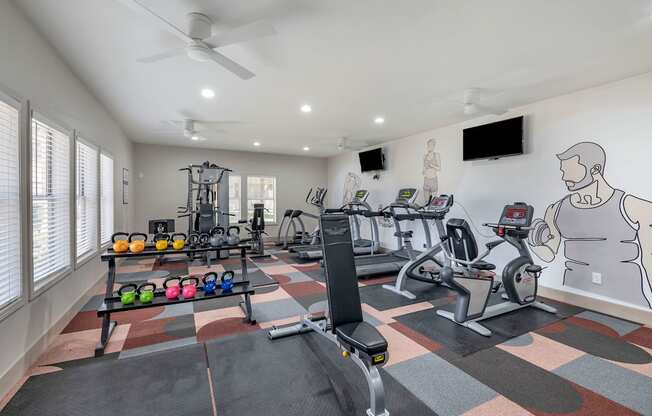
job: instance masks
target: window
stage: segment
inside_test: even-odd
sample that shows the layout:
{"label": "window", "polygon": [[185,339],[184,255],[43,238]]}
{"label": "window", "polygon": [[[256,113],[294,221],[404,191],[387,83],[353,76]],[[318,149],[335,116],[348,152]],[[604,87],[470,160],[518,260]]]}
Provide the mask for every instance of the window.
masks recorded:
{"label": "window", "polygon": [[47,123],[35,115],[32,119],[32,141],[31,146],[32,168],[33,279],[36,288],[43,285],[51,277],[64,272],[71,266],[70,189],[70,139],[69,135]]}
{"label": "window", "polygon": [[250,176],[247,179],[247,200],[248,218],[253,218],[254,203],[263,203],[266,209],[264,218],[267,223],[275,223],[276,219],[276,206],[275,202],[276,196],[276,177]]}
{"label": "window", "polygon": [[0,308],[4,308],[21,297],[22,290],[21,285],[21,236],[19,191],[20,187],[19,140],[19,113],[18,109],[0,100],[0,248],[0,267],[2,271],[0,275]]}
{"label": "window", "polygon": [[83,140],[77,140],[76,145],[76,255],[78,260],[84,257],[91,255],[97,251],[98,231],[98,154],[97,148],[87,145]]}
{"label": "window", "polygon": [[234,215],[229,217],[231,223],[236,223],[242,219],[241,208],[241,195],[242,183],[240,175],[229,175],[229,213]]}
{"label": "window", "polygon": [[103,153],[100,155],[101,201],[101,244],[103,245],[108,244],[111,240],[114,228],[114,168],[113,159],[109,156]]}

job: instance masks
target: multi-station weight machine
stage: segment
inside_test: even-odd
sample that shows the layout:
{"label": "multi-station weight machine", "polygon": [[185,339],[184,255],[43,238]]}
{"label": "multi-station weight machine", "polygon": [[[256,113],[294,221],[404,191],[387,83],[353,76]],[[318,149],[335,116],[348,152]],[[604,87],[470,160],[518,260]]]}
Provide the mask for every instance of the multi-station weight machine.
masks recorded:
{"label": "multi-station weight machine", "polygon": [[[187,172],[188,184],[188,189],[186,205],[178,207],[177,213],[179,218],[188,217],[188,236],[194,233],[199,234],[210,234],[215,226],[229,227],[229,175],[232,170],[207,161],[199,165],[193,164],[178,170]],[[219,256],[228,257],[228,251],[222,251]]]}

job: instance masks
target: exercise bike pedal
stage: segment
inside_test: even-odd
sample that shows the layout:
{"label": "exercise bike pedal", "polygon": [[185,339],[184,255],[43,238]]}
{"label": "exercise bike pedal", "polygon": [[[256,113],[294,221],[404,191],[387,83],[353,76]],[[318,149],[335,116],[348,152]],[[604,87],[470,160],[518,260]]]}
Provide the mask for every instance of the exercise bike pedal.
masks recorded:
{"label": "exercise bike pedal", "polygon": [[499,282],[495,282],[491,290],[492,293],[497,293],[500,289],[502,286],[502,282],[498,281]]}

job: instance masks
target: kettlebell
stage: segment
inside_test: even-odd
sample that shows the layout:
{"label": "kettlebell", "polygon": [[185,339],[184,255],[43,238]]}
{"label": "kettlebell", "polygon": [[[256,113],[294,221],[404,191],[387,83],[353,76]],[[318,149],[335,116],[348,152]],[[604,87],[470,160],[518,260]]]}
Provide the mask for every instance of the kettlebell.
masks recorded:
{"label": "kettlebell", "polygon": [[[195,276],[189,276],[191,277],[186,277],[181,280],[180,284],[182,288],[182,294],[185,299],[195,298],[197,287],[199,284],[199,278]],[[192,284],[184,284],[187,282],[195,282]]]}
{"label": "kettlebell", "polygon": [[[203,290],[205,295],[211,295],[215,293],[218,279],[218,276],[216,272],[209,272],[204,275],[202,279],[203,285]],[[209,280],[210,276],[213,278]]]}
{"label": "kettlebell", "polygon": [[210,234],[206,233],[201,233],[199,236],[199,246],[202,247],[208,247],[210,243],[210,238],[211,238]]}
{"label": "kettlebell", "polygon": [[190,233],[188,239],[188,243],[190,248],[193,249],[197,248],[199,244],[199,234],[198,234],[194,232],[192,233]]}
{"label": "kettlebell", "polygon": [[218,247],[225,243],[225,232],[224,227],[219,226],[215,226],[211,231],[210,241],[210,245],[213,247]]}
{"label": "kettlebell", "polygon": [[230,245],[238,245],[240,242],[240,228],[237,226],[230,226],[227,231],[227,237],[226,235],[227,244]]}
{"label": "kettlebell", "polygon": [[[138,288],[136,284],[128,283],[120,287],[118,291],[118,295],[120,296],[121,302],[124,305],[129,305],[133,304],[136,298],[136,293]],[[127,289],[132,289],[128,291]]]}
{"label": "kettlebell", "polygon": [[[166,298],[170,300],[173,300],[178,298],[181,290],[179,285],[180,279],[181,278],[175,277],[170,277],[166,279],[165,280],[163,284],[163,285],[165,289]],[[169,285],[169,282],[175,280],[178,282],[174,285]]]}
{"label": "kettlebell", "polygon": [[232,271],[226,271],[222,274],[221,281],[221,289],[225,292],[229,292],[233,289],[234,285],[234,279],[235,273]]}
{"label": "kettlebell", "polygon": [[[123,253],[129,250],[129,243],[128,239],[130,234],[123,232],[117,232],[112,235],[113,251],[116,253]],[[119,236],[124,236],[125,238],[118,239]]]}
{"label": "kettlebell", "polygon": [[[147,239],[147,235],[143,233],[140,233],[136,232],[129,235],[129,250],[133,253],[139,253],[143,251],[145,247],[145,242]],[[134,237],[141,237],[144,239],[140,240],[134,240]]]}
{"label": "kettlebell", "polygon": [[163,233],[159,233],[154,236],[155,245],[156,249],[160,251],[167,250],[169,242],[170,236],[167,234]]}
{"label": "kettlebell", "polygon": [[185,245],[186,235],[183,233],[176,233],[172,234],[171,238],[173,249],[178,250],[179,250],[183,249]]}
{"label": "kettlebell", "polygon": [[139,299],[141,303],[150,303],[153,301],[156,288],[156,284],[150,282],[146,282],[137,287],[137,291]]}

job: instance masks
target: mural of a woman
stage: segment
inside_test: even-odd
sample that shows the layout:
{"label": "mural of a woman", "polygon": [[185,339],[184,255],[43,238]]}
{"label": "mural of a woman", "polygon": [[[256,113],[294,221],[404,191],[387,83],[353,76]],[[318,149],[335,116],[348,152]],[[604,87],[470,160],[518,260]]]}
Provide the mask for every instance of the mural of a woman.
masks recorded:
{"label": "mural of a woman", "polygon": [[427,201],[438,194],[438,175],[441,169],[441,163],[440,154],[435,151],[436,147],[436,139],[433,138],[428,140],[426,144],[427,151],[424,156],[422,173],[424,178],[423,187],[423,196],[425,201]]}

